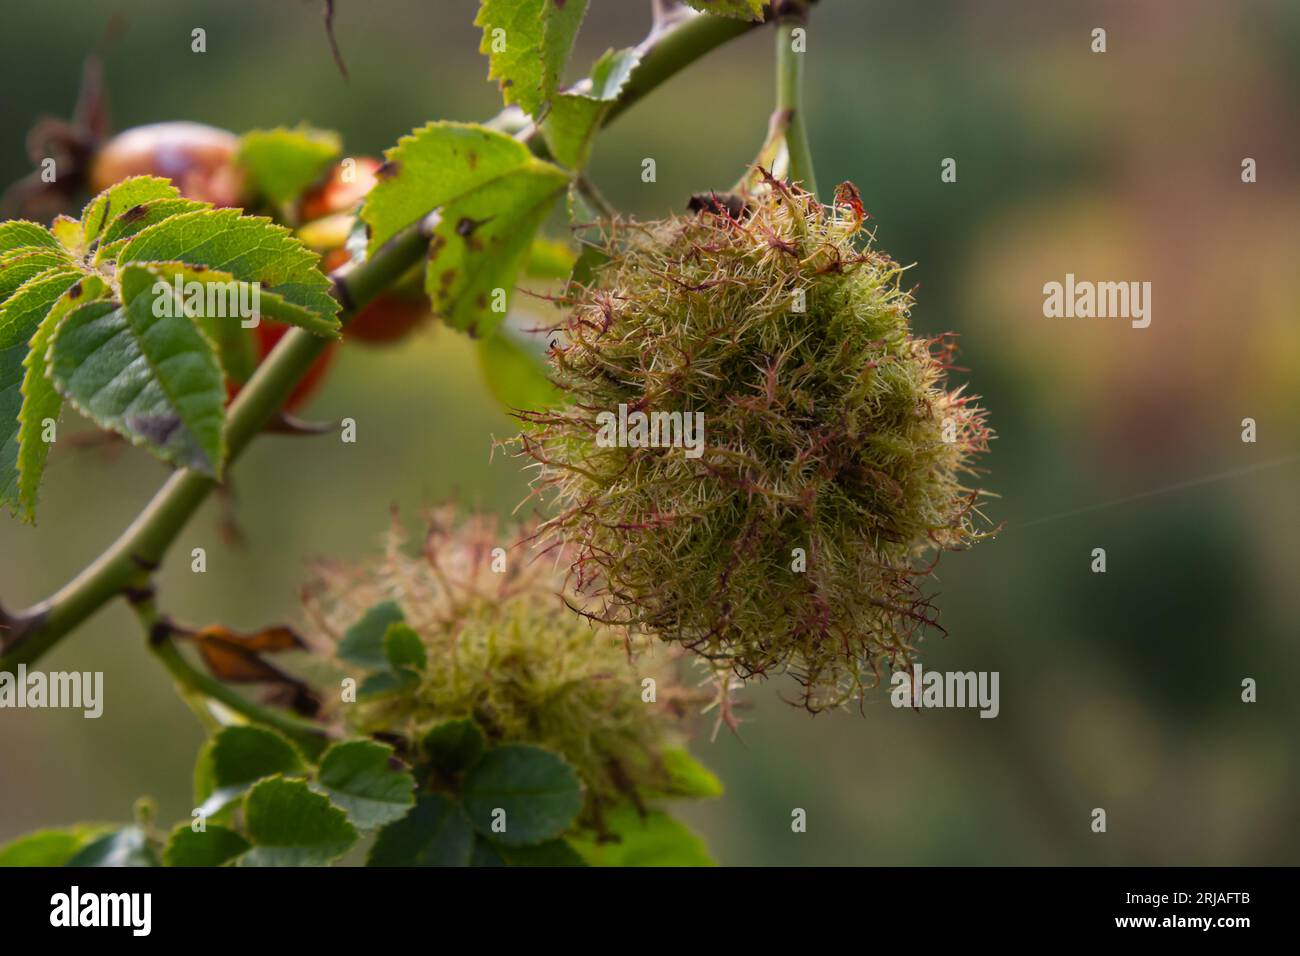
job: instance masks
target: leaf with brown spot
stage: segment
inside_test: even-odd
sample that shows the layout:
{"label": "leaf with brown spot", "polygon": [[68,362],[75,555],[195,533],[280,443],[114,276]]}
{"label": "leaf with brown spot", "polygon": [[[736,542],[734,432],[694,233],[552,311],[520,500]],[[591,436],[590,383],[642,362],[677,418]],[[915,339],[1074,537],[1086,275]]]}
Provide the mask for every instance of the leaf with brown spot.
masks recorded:
{"label": "leaf with brown spot", "polygon": [[587,0],[483,0],[474,24],[484,31],[479,51],[489,57],[489,79],[497,80],[506,105],[517,104],[527,112],[538,115],[557,89],[587,7]]}
{"label": "leaf with brown spot", "polygon": [[505,317],[505,311],[491,308],[501,300],[494,290],[501,289],[509,300],[520,265],[542,220],[565,189],[570,178],[556,166],[533,157],[527,147],[508,136],[485,127],[454,123],[433,123],[402,139],[386,158],[399,169],[398,175],[378,183],[368,196],[361,216],[370,228],[372,253],[404,228],[438,212],[427,252],[426,289],[435,312],[454,328],[491,334]]}
{"label": "leaf with brown spot", "polygon": [[[105,429],[113,431],[174,464],[219,478],[225,455],[224,422],[225,391],[220,367],[211,345],[182,307],[174,305],[174,289],[157,290],[158,274],[149,268],[130,264],[118,272],[118,287],[125,304],[115,307],[112,301],[89,302],[74,310],[55,328],[49,350],[49,378],[70,404]],[[160,301],[168,308],[155,308]]]}

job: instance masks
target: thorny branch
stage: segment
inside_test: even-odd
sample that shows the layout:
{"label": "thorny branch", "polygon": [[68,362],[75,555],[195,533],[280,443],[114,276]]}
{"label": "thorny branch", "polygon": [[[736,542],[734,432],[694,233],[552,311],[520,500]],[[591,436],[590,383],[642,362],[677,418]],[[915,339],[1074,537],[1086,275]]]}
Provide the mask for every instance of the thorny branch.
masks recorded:
{"label": "thorny branch", "polygon": [[[152,576],[183,528],[218,485],[211,477],[183,468],[173,473],[128,528],[75,578],[49,598],[23,611],[7,612],[0,608],[0,672],[14,672],[18,666],[38,659],[114,598],[150,593]],[[641,46],[642,60],[603,122],[607,124],[664,82],[717,47],[759,25],[744,21],[667,9],[661,3],[662,14]],[[273,421],[290,393],[328,343],[301,329],[290,329],[231,404],[226,425],[226,441],[231,462]],[[151,601],[136,601],[132,602],[149,635],[151,650],[187,690],[203,694],[257,721],[278,727],[297,739],[319,740],[308,722],[252,703],[223,683],[193,666],[181,653]],[[344,266],[332,273],[333,293],[342,306],[339,317],[344,324],[425,255],[434,224],[428,219],[405,230],[364,263]],[[527,123],[517,134],[536,153],[546,149],[536,128]]]}

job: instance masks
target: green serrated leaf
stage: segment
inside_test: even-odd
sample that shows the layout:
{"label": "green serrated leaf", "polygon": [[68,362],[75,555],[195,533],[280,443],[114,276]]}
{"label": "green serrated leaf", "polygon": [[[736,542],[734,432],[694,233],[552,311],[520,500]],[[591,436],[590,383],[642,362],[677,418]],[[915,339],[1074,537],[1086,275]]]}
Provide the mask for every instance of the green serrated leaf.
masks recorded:
{"label": "green serrated leaf", "polygon": [[[107,189],[89,202],[80,221],[58,217],[52,233],[23,220],[0,224],[0,501],[31,519],[48,449],[42,423],[59,415],[63,394],[97,423],[144,446],[169,462],[219,476],[224,454],[224,365],[242,379],[253,363],[250,338],[227,327],[232,322],[210,305],[231,306],[241,294],[250,305],[257,290],[257,317],[290,323],[323,336],[339,337],[338,308],[316,257],[286,230],[268,221],[184,200],[166,179],[136,176]],[[175,278],[204,287],[198,299],[153,288],[158,278]],[[119,302],[105,302],[104,277],[116,273]],[[154,304],[176,306],[172,315],[153,315]],[[95,248],[96,274],[80,258]],[[220,362],[211,343],[222,343]]]}
{"label": "green serrated leaf", "polygon": [[242,796],[258,780],[278,774],[290,775],[304,772],[304,763],[299,753],[289,741],[273,731],[259,727],[238,725],[224,728],[209,740],[200,751],[195,770],[195,798],[205,816],[211,817]]}
{"label": "green serrated leaf", "polygon": [[[240,281],[230,272],[204,267],[194,267],[182,262],[156,262],[146,267],[175,284],[178,276],[182,284],[182,295],[189,314],[201,323],[211,336],[223,326],[253,327],[264,318],[303,328],[319,336],[337,339],[341,336],[339,323],[331,317],[324,317],[306,308],[289,302],[279,295],[262,289],[253,283]],[[190,283],[204,287],[198,291]]]}
{"label": "green serrated leaf", "polygon": [[534,410],[562,403],[565,399],[564,393],[554,386],[547,375],[544,354],[531,342],[521,342],[522,333],[517,333],[510,325],[504,325],[495,334],[477,341],[478,360],[485,382],[495,398],[507,409],[519,409]]}
{"label": "green serrated leaf", "polygon": [[30,350],[29,342],[36,335],[42,321],[64,294],[77,283],[82,274],[70,268],[57,267],[48,269],[24,283],[0,308],[0,503],[6,503],[15,511],[20,501],[19,481],[20,417],[23,406],[24,361]]}
{"label": "green serrated leaf", "polygon": [[402,609],[394,601],[386,601],[373,607],[346,631],[336,650],[340,659],[372,671],[365,678],[358,689],[358,699],[368,700],[404,692],[419,682],[418,671],[427,664],[426,651],[418,635],[405,624]]}
{"label": "green serrated leaf", "polygon": [[589,865],[566,839],[556,839],[534,846],[520,846],[496,845],[492,847],[505,865],[520,867],[585,867]]}
{"label": "green serrated leaf", "polygon": [[51,227],[51,233],[71,255],[78,256],[84,254],[85,242],[82,224],[77,220],[65,215],[58,215],[53,221]]}
{"label": "green serrated leaf", "polygon": [[0,848],[0,867],[41,867],[64,866],[83,848],[115,827],[107,824],[81,824],[70,827],[38,831],[18,838]]}
{"label": "green serrated leaf", "polygon": [[588,834],[571,838],[572,847],[592,866],[711,866],[715,864],[702,840],[681,823],[662,811],[652,810],[642,814],[635,807],[624,805],[606,814],[604,820],[605,828],[618,839],[603,842]]}
{"label": "green serrated leaf", "polygon": [[56,328],[51,348],[50,374],[59,391],[89,418],[177,465],[220,478],[225,455],[224,418],[226,396],[221,369],[212,344],[202,335],[163,277],[148,267],[128,265],[117,271],[123,305],[106,302],[90,303],[75,310]]}
{"label": "green serrated leaf", "polygon": [[[63,293],[43,319],[30,340],[28,352],[23,361],[24,371],[21,387],[21,403],[18,419],[16,467],[18,472],[17,489],[17,503],[20,514],[27,520],[34,520],[38,491],[49,450],[43,434],[46,420],[57,421],[62,407],[62,398],[47,374],[48,349],[55,329],[67,314],[85,304],[106,299],[112,292],[106,281],[96,276],[86,276]],[[3,456],[0,452],[0,473],[4,472]]]}
{"label": "green serrated leaf", "polygon": [[255,190],[277,204],[288,203],[316,182],[341,151],[341,141],[336,133],[301,126],[295,129],[250,130],[241,139],[236,161],[246,169]]}
{"label": "green serrated leaf", "polygon": [[689,6],[702,12],[739,19],[752,20],[758,20],[762,18],[764,0],[682,0]]}
{"label": "green serrated leaf", "polygon": [[555,167],[538,162],[484,186],[443,207],[442,217],[431,239],[425,289],[436,313],[454,328],[482,336],[490,335],[504,319],[519,267],[535,232],[567,185],[568,177]]}
{"label": "green serrated leaf", "polygon": [[189,824],[181,823],[174,829],[163,851],[162,859],[164,866],[177,867],[217,867],[232,861],[250,848],[250,844],[236,831],[217,824],[206,824],[203,831],[195,832]]}
{"label": "green serrated leaf", "polygon": [[386,164],[379,181],[367,196],[361,217],[370,227],[369,250],[371,254],[401,231],[434,210],[501,178],[507,177],[521,169],[548,166],[533,156],[526,146],[509,136],[480,125],[445,121],[431,123],[401,138],[396,145],[385,153]]}
{"label": "green serrated leaf", "polygon": [[489,79],[497,79],[506,105],[516,104],[533,115],[551,98],[558,86],[580,25],[587,9],[587,0],[483,0],[475,22],[484,32],[479,51],[489,57]]}
{"label": "green serrated leaf", "polygon": [[236,860],[240,866],[324,866],[342,856],[360,837],[343,811],[332,805],[327,797],[310,789],[306,782],[275,776],[260,781],[249,790],[243,804],[245,827],[253,847]]}
{"label": "green serrated leaf", "polygon": [[393,766],[394,756],[391,746],[368,740],[356,740],[336,744],[327,750],[321,760],[316,780],[333,804],[343,809],[354,826],[362,830],[372,829],[402,819],[414,804],[415,780],[407,769]]}
{"label": "green serrated leaf", "polygon": [[167,179],[148,176],[138,176],[126,179],[106,189],[91,200],[84,209],[81,218],[81,246],[87,249],[97,242],[110,222],[137,206],[153,201],[180,198],[179,190]]}
{"label": "green serrated leaf", "polygon": [[361,215],[371,229],[371,253],[401,231],[437,209],[439,217],[430,242],[425,285],[436,313],[454,328],[487,335],[503,320],[519,267],[536,230],[570,179],[560,168],[535,158],[523,144],[495,130],[470,124],[433,123],[402,139],[387,155],[389,173],[371,190]]}
{"label": "green serrated leaf", "polygon": [[641,54],[635,47],[616,51],[610,49],[595,64],[587,81],[557,96],[541,127],[548,148],[559,163],[573,169],[580,169],[586,164],[594,137],[629,77],[640,62]]}
{"label": "green serrated leaf", "polygon": [[418,676],[410,670],[394,671],[389,670],[373,673],[365,677],[358,688],[357,693],[358,700],[365,701],[402,694],[414,687],[418,681]]}
{"label": "green serrated leaf", "polygon": [[54,236],[42,226],[36,223],[23,220],[13,220],[0,223],[0,256],[25,248],[43,248],[63,253],[62,246]]}
{"label": "green serrated leaf", "polygon": [[95,257],[95,265],[116,260],[121,251],[132,237],[148,228],[176,215],[213,209],[210,204],[183,198],[172,198],[147,201],[127,209],[112,219],[101,234]]}
{"label": "green serrated leaf", "polygon": [[105,835],[87,844],[68,860],[65,865],[69,867],[155,867],[160,865],[155,848],[142,828],[136,825],[128,825]]}
{"label": "green serrated leaf", "polygon": [[81,273],[71,266],[58,265],[45,269],[19,286],[0,308],[0,349],[26,345],[36,328],[57,299],[81,277]]}
{"label": "green serrated leaf", "polygon": [[386,668],[389,664],[384,648],[384,638],[390,624],[404,621],[404,615],[399,605],[392,601],[385,601],[372,608],[347,630],[335,653],[340,659],[361,667],[378,670]]}
{"label": "green serrated leaf", "polygon": [[24,247],[0,257],[0,304],[6,303],[25,283],[42,274],[54,270],[71,270],[75,267],[71,260],[61,252],[47,249],[38,249],[31,247]]}
{"label": "green serrated leaf", "polygon": [[415,806],[407,816],[379,830],[365,865],[372,867],[405,866],[431,867],[436,866],[465,866],[470,863],[475,837],[473,828],[460,805],[443,794],[429,794],[420,796]]}
{"label": "green serrated leaf", "polygon": [[222,314],[233,310],[221,307],[221,302],[257,305],[249,311],[256,314],[255,326],[263,317],[299,326],[328,337],[338,337],[337,322],[323,320],[314,313],[286,302],[280,297],[259,290],[254,301],[251,285],[234,279],[230,273],[209,269],[197,270],[182,263],[155,263],[148,267],[167,275],[172,283],[179,274],[183,283],[195,282],[213,291],[217,298],[216,309],[204,307],[195,319],[214,346],[227,383],[243,384],[250,378],[258,363],[256,339],[251,328],[243,323],[253,319],[253,315],[236,317]]}
{"label": "green serrated leaf", "polygon": [[422,670],[427,666],[427,653],[424,645],[418,634],[403,622],[392,622],[386,629],[384,639],[384,652],[389,665],[396,670],[407,668]]}
{"label": "green serrated leaf", "polygon": [[465,771],[475,764],[483,753],[485,744],[483,733],[471,717],[444,721],[429,730],[422,740],[422,748],[433,766],[446,773],[457,773]]}
{"label": "green serrated leaf", "polygon": [[575,770],[559,755],[532,745],[508,744],[487,751],[465,776],[463,798],[466,811],[477,830],[495,843],[504,846],[536,845],[558,837],[572,824],[583,804],[581,783]]}
{"label": "green serrated leaf", "polygon": [[330,293],[330,281],[320,272],[318,256],[309,250],[288,230],[264,218],[244,216],[237,209],[204,210],[171,216],[139,232],[119,251],[118,264],[138,262],[183,262],[228,272],[241,281],[260,283],[264,294],[268,292],[318,315],[334,327],[339,304]]}

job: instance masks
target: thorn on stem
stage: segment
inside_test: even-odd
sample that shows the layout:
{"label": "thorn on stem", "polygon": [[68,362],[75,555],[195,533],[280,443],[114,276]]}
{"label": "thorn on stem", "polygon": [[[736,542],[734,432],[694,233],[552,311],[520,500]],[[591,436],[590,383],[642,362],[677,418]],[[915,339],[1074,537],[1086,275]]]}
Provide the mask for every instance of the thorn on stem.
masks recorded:
{"label": "thorn on stem", "polygon": [[150,583],[142,587],[133,587],[129,586],[123,589],[123,595],[130,604],[137,606],[151,601],[156,595],[156,591],[153,585]]}
{"label": "thorn on stem", "polygon": [[153,572],[158,570],[160,566],[158,561],[144,557],[133,552],[130,556],[131,562],[137,567],[146,572]]}
{"label": "thorn on stem", "polygon": [[332,422],[320,422],[303,419],[283,411],[278,411],[268,422],[265,428],[266,433],[288,435],[307,436],[324,434],[337,430],[337,424]]}
{"label": "thorn on stem", "polygon": [[159,617],[150,627],[148,637],[148,642],[151,647],[157,647],[163,644],[169,640],[175,629],[169,620],[163,617]]}
{"label": "thorn on stem", "polygon": [[345,311],[352,312],[356,312],[356,305],[342,276],[331,274],[332,286],[332,293]]}

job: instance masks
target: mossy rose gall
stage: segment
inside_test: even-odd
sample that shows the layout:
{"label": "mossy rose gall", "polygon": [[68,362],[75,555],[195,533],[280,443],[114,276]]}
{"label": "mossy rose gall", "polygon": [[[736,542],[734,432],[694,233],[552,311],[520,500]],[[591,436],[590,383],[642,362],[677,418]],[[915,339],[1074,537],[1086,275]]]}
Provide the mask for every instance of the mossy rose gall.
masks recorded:
{"label": "mossy rose gall", "polygon": [[[575,289],[551,355],[554,379],[570,400],[556,409],[524,412],[519,448],[536,463],[536,490],[556,498],[556,514],[540,528],[541,540],[574,549],[573,587],[596,602],[593,617],[630,626],[694,650],[743,679],[787,671],[803,685],[802,704],[814,710],[842,703],[877,682],[881,667],[909,664],[916,640],[936,620],[923,584],[939,551],[964,547],[979,538],[979,491],[965,483],[990,436],[982,409],[945,382],[953,349],[946,337],[918,338],[908,326],[912,297],[899,285],[903,269],[863,238],[864,213],[852,186],[843,186],[829,210],[798,189],[768,177],[739,215],[724,204],[709,204],[699,214],[646,223],[612,223],[607,230],[607,260],[589,285]],[[645,415],[703,416],[703,451],[692,456],[670,442],[600,440],[603,420],[625,408]]]}
{"label": "mossy rose gall", "polygon": [[321,564],[303,594],[310,617],[336,641],[372,608],[391,600],[423,644],[426,661],[417,680],[370,695],[363,689],[357,701],[344,705],[342,717],[352,731],[392,739],[408,749],[444,721],[470,718],[481,728],[489,745],[524,743],[540,745],[561,755],[576,769],[587,795],[582,824],[600,829],[601,810],[622,801],[673,793],[672,752],[686,740],[682,720],[709,696],[681,686],[670,653],[582,619],[565,604],[578,598],[565,590],[563,568],[511,545],[522,533],[500,534],[494,520],[483,517],[459,518],[452,509],[436,511],[418,554],[408,553],[401,530],[393,528],[385,557],[361,566]]}

